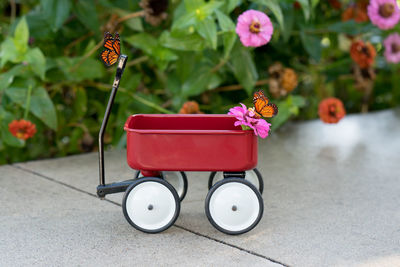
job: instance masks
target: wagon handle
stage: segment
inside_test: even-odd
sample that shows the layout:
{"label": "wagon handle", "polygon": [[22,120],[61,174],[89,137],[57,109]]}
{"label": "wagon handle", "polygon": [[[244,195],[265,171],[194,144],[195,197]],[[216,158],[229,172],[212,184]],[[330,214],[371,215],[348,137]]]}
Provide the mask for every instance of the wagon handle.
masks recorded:
{"label": "wagon handle", "polygon": [[112,90],[110,95],[105,113],[98,136],[99,140],[99,179],[100,185],[105,185],[105,181],[104,160],[104,135],[105,131],[111,111],[115,96],[118,89],[121,77],[125,68],[128,56],[124,55],[121,55],[118,62],[115,78],[113,83]]}

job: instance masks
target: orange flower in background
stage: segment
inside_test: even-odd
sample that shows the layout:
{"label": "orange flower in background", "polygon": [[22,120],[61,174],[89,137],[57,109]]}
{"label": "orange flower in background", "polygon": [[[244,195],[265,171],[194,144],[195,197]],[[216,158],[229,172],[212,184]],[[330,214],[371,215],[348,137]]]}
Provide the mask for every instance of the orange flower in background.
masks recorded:
{"label": "orange flower in background", "polygon": [[185,102],[179,112],[179,114],[203,114],[203,112],[201,112],[199,108],[199,104],[195,101],[189,101]]}
{"label": "orange flower in background", "polygon": [[320,102],[318,112],[320,118],[323,122],[328,123],[338,123],[346,114],[346,112],[343,104],[341,100],[333,97],[329,97],[331,98],[327,98]]}
{"label": "orange flower in background", "polygon": [[368,12],[367,14],[367,9],[369,2],[368,0],[358,0],[356,4],[352,5],[349,6],[342,14],[342,21],[347,21],[353,19],[358,23],[365,22],[369,21]]}
{"label": "orange flower in background", "polygon": [[281,83],[282,87],[287,91],[285,92],[290,92],[294,90],[297,86],[298,84],[298,80],[296,72],[293,69],[289,68],[285,68],[282,74],[282,79]]}
{"label": "orange flower in background", "polygon": [[26,140],[34,136],[36,132],[36,125],[29,121],[22,119],[20,120],[13,120],[9,125],[9,130],[13,136],[14,136],[19,139]]}
{"label": "orange flower in background", "polygon": [[363,69],[363,68],[367,68],[369,67],[374,63],[376,55],[376,51],[374,47],[369,43],[364,43],[364,42],[360,40],[358,41],[354,41],[351,46],[350,49],[350,54],[352,59]]}

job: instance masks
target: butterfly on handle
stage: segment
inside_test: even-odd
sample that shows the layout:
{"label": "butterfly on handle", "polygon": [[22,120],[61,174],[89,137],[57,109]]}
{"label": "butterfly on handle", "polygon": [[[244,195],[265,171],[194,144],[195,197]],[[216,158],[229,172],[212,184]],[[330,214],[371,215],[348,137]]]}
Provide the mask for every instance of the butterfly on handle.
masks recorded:
{"label": "butterfly on handle", "polygon": [[120,38],[118,33],[115,33],[115,36],[108,32],[107,31],[104,35],[104,40],[103,47],[106,49],[101,52],[101,59],[106,66],[110,66],[116,63],[120,55]]}
{"label": "butterfly on handle", "polygon": [[278,112],[278,108],[275,104],[271,103],[269,103],[269,99],[265,96],[262,90],[255,92],[253,98],[254,110],[257,115],[261,117],[270,118],[275,116]]}

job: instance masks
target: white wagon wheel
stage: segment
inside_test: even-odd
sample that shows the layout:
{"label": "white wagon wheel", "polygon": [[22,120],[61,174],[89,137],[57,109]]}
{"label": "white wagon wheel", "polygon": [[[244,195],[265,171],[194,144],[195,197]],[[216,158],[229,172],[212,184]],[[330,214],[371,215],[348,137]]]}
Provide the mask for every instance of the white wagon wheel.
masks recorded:
{"label": "white wagon wheel", "polygon": [[[168,182],[174,187],[178,194],[180,201],[182,201],[185,197],[187,192],[188,184],[187,177],[185,173],[186,172],[180,171],[181,172],[175,171],[165,171],[161,172],[161,178],[165,179]],[[135,175],[135,179],[141,178],[143,177],[140,171],[137,171]]]}
{"label": "white wagon wheel", "polygon": [[[264,187],[263,179],[261,173],[257,170],[259,169],[255,168],[252,170],[245,171],[245,179],[252,183],[259,191],[262,195]],[[223,172],[212,172],[209,177],[208,186],[209,191],[213,185],[217,182],[223,179]]]}
{"label": "white wagon wheel", "polygon": [[127,189],[123,198],[122,205],[124,215],[128,222],[135,228],[141,231],[149,233],[156,233],[164,231],[174,224],[179,215],[180,209],[180,203],[178,195],[173,187],[169,183],[162,179],[153,177],[147,177],[145,178],[135,180]]}
{"label": "white wagon wheel", "polygon": [[212,225],[221,232],[234,235],[241,234],[249,231],[255,227],[258,224],[262,217],[263,211],[263,202],[260,192],[249,182],[244,179],[238,178],[225,178],[214,185],[208,193],[205,202],[205,210],[207,217]]}

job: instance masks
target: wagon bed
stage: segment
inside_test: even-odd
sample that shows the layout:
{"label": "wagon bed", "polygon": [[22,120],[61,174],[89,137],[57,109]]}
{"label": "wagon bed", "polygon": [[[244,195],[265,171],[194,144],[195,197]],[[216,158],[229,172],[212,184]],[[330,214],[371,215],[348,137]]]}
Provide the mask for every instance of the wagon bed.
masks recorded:
{"label": "wagon bed", "polygon": [[257,138],[252,131],[244,131],[239,127],[233,125],[237,118],[231,115],[189,114],[138,114],[129,117],[124,128],[127,133],[127,161],[129,166],[134,169],[152,171],[242,171],[253,169],[257,163]]}

